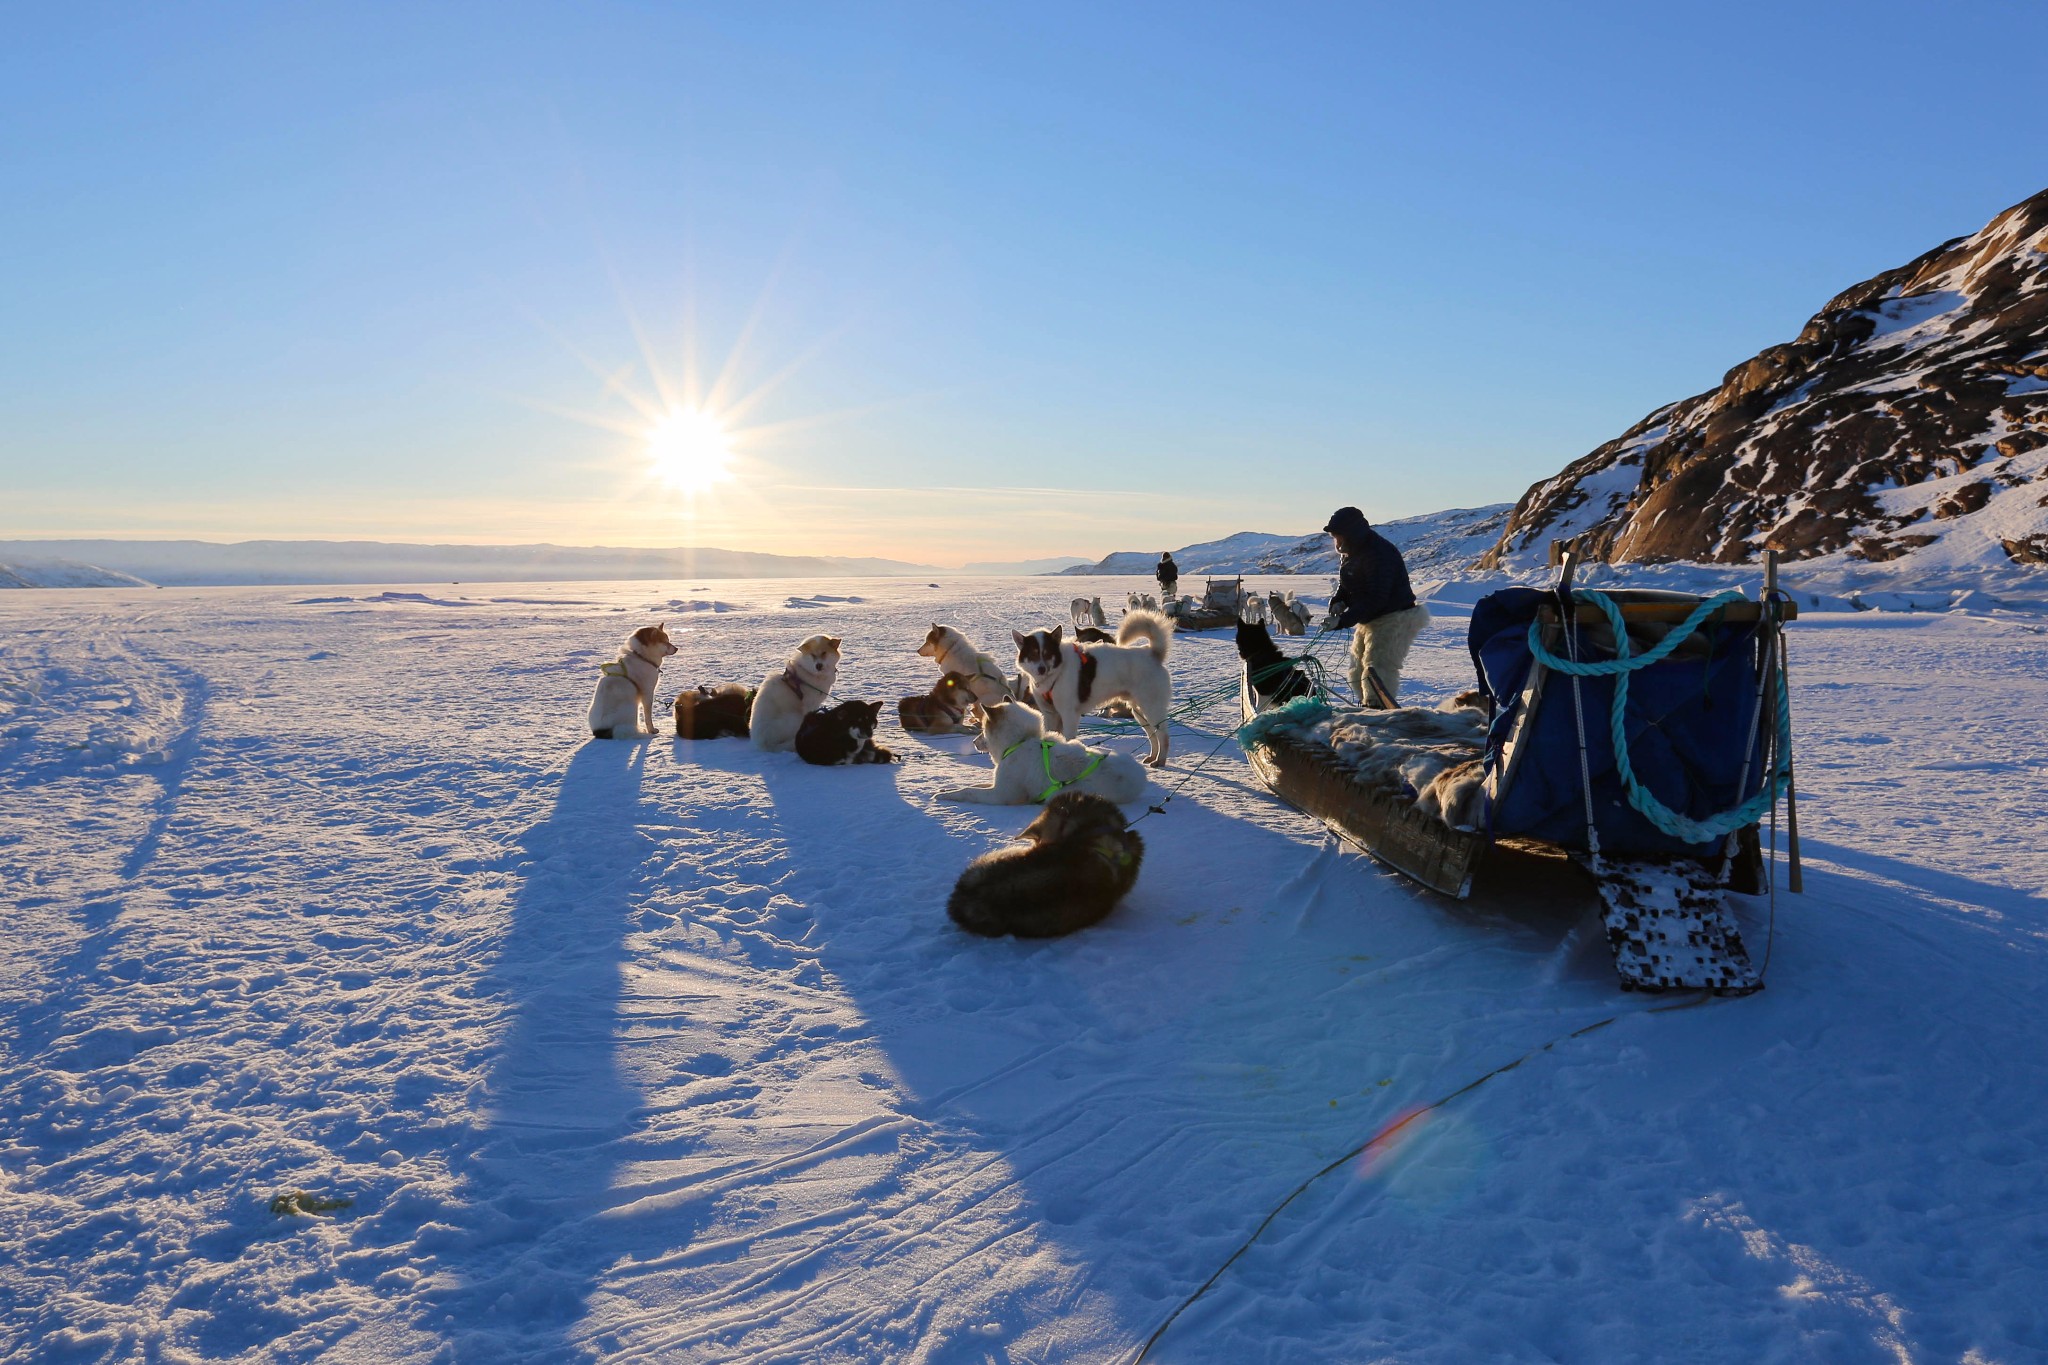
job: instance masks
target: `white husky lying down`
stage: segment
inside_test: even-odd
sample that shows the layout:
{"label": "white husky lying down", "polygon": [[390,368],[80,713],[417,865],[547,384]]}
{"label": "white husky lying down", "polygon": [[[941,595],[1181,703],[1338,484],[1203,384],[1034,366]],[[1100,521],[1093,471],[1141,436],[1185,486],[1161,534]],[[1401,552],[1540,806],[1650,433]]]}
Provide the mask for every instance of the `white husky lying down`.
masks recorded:
{"label": "white husky lying down", "polygon": [[1092,792],[1120,805],[1141,800],[1148,780],[1145,767],[1132,757],[1043,734],[1041,715],[1022,703],[1000,702],[983,710],[983,730],[976,747],[985,749],[996,762],[991,786],[957,788],[940,793],[942,799],[983,804],[1040,804],[1062,790]]}

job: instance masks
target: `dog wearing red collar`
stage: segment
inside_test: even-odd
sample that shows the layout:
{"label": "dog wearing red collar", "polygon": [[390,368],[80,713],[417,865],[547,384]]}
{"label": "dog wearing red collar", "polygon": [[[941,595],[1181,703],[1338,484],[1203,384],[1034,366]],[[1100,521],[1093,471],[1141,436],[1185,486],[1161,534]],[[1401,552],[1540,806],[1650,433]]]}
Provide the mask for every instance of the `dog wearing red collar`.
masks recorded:
{"label": "dog wearing red collar", "polygon": [[1043,713],[1046,732],[1073,739],[1082,714],[1101,710],[1113,701],[1126,699],[1149,737],[1151,748],[1145,762],[1155,768],[1166,764],[1170,745],[1167,718],[1171,705],[1172,679],[1165,662],[1172,642],[1172,625],[1158,612],[1139,610],[1128,613],[1119,625],[1115,644],[1086,648],[1063,639],[1063,627],[1013,635],[1017,648],[1017,667],[1032,692],[1032,704]]}
{"label": "dog wearing red collar", "polygon": [[840,657],[840,638],[816,634],[804,640],[781,669],[768,673],[757,690],[749,720],[750,739],[756,747],[769,752],[792,752],[803,718],[823,705],[836,678]]}

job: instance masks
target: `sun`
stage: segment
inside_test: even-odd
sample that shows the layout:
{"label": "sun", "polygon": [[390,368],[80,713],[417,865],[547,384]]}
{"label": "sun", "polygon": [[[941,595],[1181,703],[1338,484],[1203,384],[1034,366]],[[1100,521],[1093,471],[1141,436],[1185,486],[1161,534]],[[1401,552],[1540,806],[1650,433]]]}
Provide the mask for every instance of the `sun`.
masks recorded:
{"label": "sun", "polygon": [[731,477],[732,441],[716,415],[692,408],[672,409],[646,432],[646,449],[655,474],[675,489],[688,493],[700,493]]}

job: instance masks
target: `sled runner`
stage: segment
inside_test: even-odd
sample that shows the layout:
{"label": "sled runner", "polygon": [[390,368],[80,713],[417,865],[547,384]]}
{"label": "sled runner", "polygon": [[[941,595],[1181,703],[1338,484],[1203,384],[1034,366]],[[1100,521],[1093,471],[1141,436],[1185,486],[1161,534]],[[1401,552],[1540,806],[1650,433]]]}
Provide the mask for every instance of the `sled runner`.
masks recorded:
{"label": "sled runner", "polygon": [[[1479,793],[1451,812],[1456,825],[1417,806],[1416,793],[1359,777],[1309,725],[1291,724],[1286,710],[1264,714],[1248,677],[1240,682],[1241,732],[1252,766],[1269,789],[1377,858],[1433,890],[1463,899],[1487,851],[1498,844],[1532,845],[1571,855],[1594,878],[1618,972],[1626,989],[1706,988],[1739,995],[1762,985],[1724,898],[1729,873],[1737,867],[1738,836],[1791,796],[1790,730],[1781,626],[1797,609],[1776,590],[1775,561],[1768,562],[1761,602],[1729,592],[1707,598],[1648,590],[1572,591],[1570,561],[1556,590],[1514,588],[1491,594],[1474,607],[1468,643],[1492,719],[1472,756],[1485,764]],[[1792,889],[1797,890],[1796,818],[1791,824]],[[1306,722],[1319,710],[1292,704]]]}

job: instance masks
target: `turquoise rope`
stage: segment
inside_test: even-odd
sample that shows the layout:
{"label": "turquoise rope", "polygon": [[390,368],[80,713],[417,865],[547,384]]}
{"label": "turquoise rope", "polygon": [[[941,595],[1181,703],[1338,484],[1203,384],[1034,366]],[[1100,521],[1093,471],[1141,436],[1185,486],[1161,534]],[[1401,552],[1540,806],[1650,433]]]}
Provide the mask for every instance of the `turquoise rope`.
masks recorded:
{"label": "turquoise rope", "polygon": [[1775,805],[1788,779],[1791,744],[1788,694],[1783,670],[1773,668],[1777,717],[1777,760],[1775,770],[1754,796],[1730,810],[1697,821],[1665,807],[1636,777],[1624,726],[1630,673],[1663,660],[1679,647],[1707,617],[1728,604],[1745,600],[1739,592],[1725,591],[1703,601],[1657,645],[1640,655],[1632,655],[1625,621],[1619,608],[1606,593],[1580,588],[1572,596],[1600,608],[1614,632],[1616,657],[1612,660],[1585,662],[1555,656],[1542,646],[1540,624],[1532,621],[1528,632],[1532,655],[1546,666],[1569,675],[1615,677],[1614,694],[1610,715],[1610,730],[1618,772],[1631,805],[1663,832],[1686,843],[1701,844],[1715,841],[1756,822]]}

